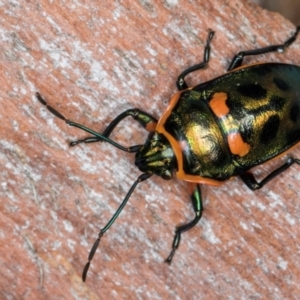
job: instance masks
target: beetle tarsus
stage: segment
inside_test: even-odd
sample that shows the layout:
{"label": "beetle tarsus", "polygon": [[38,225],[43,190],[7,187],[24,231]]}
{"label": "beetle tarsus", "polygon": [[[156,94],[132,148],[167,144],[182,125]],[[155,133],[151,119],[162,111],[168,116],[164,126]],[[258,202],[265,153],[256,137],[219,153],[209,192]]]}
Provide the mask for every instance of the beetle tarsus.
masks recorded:
{"label": "beetle tarsus", "polygon": [[87,273],[90,266],[90,262],[88,261],[85,266],[82,274],[82,281],[85,282],[86,280]]}
{"label": "beetle tarsus", "polygon": [[104,233],[102,230],[101,230],[98,237],[95,242],[91,250],[90,251],[88,258],[88,261],[85,266],[82,274],[82,278],[83,282],[85,282],[88,270],[90,266],[90,264],[99,245],[101,239]]}
{"label": "beetle tarsus", "polygon": [[176,250],[177,250],[180,242],[181,236],[181,230],[182,229],[178,228],[175,233],[174,240],[173,238],[172,248],[171,252],[168,257],[165,261],[166,263],[170,264],[172,260]]}
{"label": "beetle tarsus", "polygon": [[172,249],[170,254],[169,255],[167,259],[165,259],[165,263],[169,264],[170,266],[171,263],[176,250],[176,248]]}

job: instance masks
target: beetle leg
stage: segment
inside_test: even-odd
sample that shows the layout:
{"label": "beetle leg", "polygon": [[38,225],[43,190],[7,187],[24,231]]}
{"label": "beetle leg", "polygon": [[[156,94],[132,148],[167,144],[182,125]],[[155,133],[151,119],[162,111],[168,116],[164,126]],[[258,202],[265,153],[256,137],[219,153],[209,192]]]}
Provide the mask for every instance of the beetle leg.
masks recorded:
{"label": "beetle leg", "polygon": [[265,53],[274,52],[279,51],[277,52],[282,52],[295,41],[298,34],[300,30],[300,26],[299,25],[296,29],[295,33],[284,43],[279,45],[274,45],[258,49],[255,49],[246,51],[242,51],[235,55],[232,60],[228,69],[228,71],[230,71],[242,65],[243,61],[244,56],[267,54]]}
{"label": "beetle leg", "polygon": [[203,62],[200,63],[190,67],[183,71],[179,76],[176,82],[176,83],[178,90],[183,90],[187,88],[188,88],[188,86],[185,80],[185,77],[190,73],[203,68],[206,66],[209,60],[210,56],[210,44],[214,34],[214,31],[210,30],[208,36],[204,52]]}
{"label": "beetle leg", "polygon": [[131,195],[138,184],[146,180],[154,174],[148,173],[142,173],[133,184],[124,199],[119,207],[107,224],[101,229],[98,235],[98,237],[94,243],[92,249],[91,249],[88,257],[88,261],[85,266],[82,274],[82,278],[83,282],[85,282],[88,270],[90,266],[92,260],[99,245],[101,239],[104,234],[113,224],[120,214],[123,209],[127,203]]}
{"label": "beetle leg", "polygon": [[189,183],[189,187],[191,192],[191,199],[193,206],[194,211],[195,213],[195,217],[192,221],[188,223],[178,227],[175,231],[175,235],[173,240],[171,253],[170,253],[168,257],[165,261],[166,263],[170,264],[175,253],[179,245],[181,236],[182,233],[194,227],[199,221],[201,219],[203,208],[201,193],[200,185],[198,184],[193,183]]}
{"label": "beetle leg", "polygon": [[[108,137],[114,129],[119,123],[121,121],[125,118],[129,116],[133,117],[139,123],[147,130],[150,131],[154,131],[156,127],[157,121],[155,118],[148,114],[138,109],[128,109],[115,118],[107,127],[102,134],[103,136]],[[102,139],[95,136],[91,136],[86,138],[71,142],[69,146],[74,146],[80,143],[90,143],[102,141]]]}
{"label": "beetle leg", "polygon": [[292,164],[296,163],[300,165],[300,160],[292,157],[290,157],[285,163],[273,171],[269,174],[262,180],[258,183],[251,172],[246,172],[242,174],[239,175],[243,182],[252,190],[256,190],[261,188],[267,183],[290,167]]}

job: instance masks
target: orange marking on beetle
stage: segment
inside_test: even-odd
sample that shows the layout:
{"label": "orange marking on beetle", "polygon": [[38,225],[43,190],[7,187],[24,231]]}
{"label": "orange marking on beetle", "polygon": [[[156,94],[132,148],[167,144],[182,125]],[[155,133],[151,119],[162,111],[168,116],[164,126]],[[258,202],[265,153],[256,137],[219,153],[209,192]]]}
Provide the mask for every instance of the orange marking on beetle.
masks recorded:
{"label": "orange marking on beetle", "polygon": [[156,122],[149,122],[148,124],[147,122],[145,129],[146,127],[146,130],[150,132],[155,131],[157,124]]}
{"label": "orange marking on beetle", "polygon": [[218,118],[221,118],[225,116],[229,113],[229,109],[227,105],[226,106],[226,101],[228,98],[227,93],[221,92],[214,94],[209,104],[210,107],[214,113]]}
{"label": "orange marking on beetle", "polygon": [[157,126],[157,128],[163,128],[164,125],[166,121],[169,117],[180,98],[183,91],[178,91],[180,92],[175,93],[170,100],[169,103],[168,108],[167,106],[166,110],[159,120]]}
{"label": "orange marking on beetle", "polygon": [[225,179],[224,181],[219,181],[214,179],[202,177],[198,175],[190,175],[185,173],[184,170],[181,169],[176,172],[176,177],[179,179],[189,182],[194,183],[205,184],[215,186],[219,186],[225,183]]}
{"label": "orange marking on beetle", "polygon": [[182,150],[178,142],[174,137],[165,130],[164,125],[166,121],[169,117],[173,109],[176,105],[180,98],[182,91],[178,91],[180,92],[175,93],[171,99],[167,108],[165,112],[161,117],[158,122],[156,129],[156,131],[164,135],[169,141],[173,150],[177,160],[178,166],[183,166],[183,163]]}
{"label": "orange marking on beetle", "polygon": [[233,133],[230,133],[227,138],[228,143],[231,153],[235,155],[239,155],[241,157],[245,156],[250,150],[250,148],[251,148],[249,144],[244,142],[242,139],[241,134],[237,132]]}

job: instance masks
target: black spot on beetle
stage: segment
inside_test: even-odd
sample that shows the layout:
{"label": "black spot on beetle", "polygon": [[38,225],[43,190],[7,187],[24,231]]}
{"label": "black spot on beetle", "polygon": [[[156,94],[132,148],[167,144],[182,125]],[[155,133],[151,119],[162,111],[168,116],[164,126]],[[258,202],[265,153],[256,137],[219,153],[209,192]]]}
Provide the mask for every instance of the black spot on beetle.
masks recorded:
{"label": "black spot on beetle", "polygon": [[278,111],[282,110],[282,108],[283,108],[286,101],[286,99],[285,98],[274,95],[272,97],[271,95],[270,101],[270,105],[273,110]]}
{"label": "black spot on beetle", "polygon": [[280,78],[275,78],[277,77],[273,78],[273,81],[278,88],[284,91],[288,90],[289,88],[289,84],[287,82]]}
{"label": "black spot on beetle", "polygon": [[252,98],[257,100],[265,98],[267,95],[267,91],[261,85],[253,83],[249,83],[251,84],[246,84],[238,86],[237,87],[238,92],[243,95],[243,96]]}
{"label": "black spot on beetle", "polygon": [[299,105],[295,104],[297,105],[293,105],[290,110],[290,118],[295,124],[300,118],[300,110]]}
{"label": "black spot on beetle", "polygon": [[233,97],[228,97],[227,101],[226,99],[226,104],[229,110],[231,115],[232,115],[235,120],[239,120],[243,118],[245,115],[245,109],[239,98]]}
{"label": "black spot on beetle", "polygon": [[287,137],[287,142],[289,147],[290,147],[298,142],[299,142],[300,138],[300,129],[296,129],[296,130],[289,132],[286,137]]}
{"label": "black spot on beetle", "polygon": [[261,65],[252,66],[251,68],[251,72],[256,73],[253,75],[265,76],[273,71],[272,68],[272,66],[267,64],[259,64]]}
{"label": "black spot on beetle", "polygon": [[262,133],[261,134],[260,139],[263,144],[265,144],[269,143],[272,139],[276,137],[279,127],[280,123],[280,119],[278,115],[273,115],[267,120],[262,129]]}

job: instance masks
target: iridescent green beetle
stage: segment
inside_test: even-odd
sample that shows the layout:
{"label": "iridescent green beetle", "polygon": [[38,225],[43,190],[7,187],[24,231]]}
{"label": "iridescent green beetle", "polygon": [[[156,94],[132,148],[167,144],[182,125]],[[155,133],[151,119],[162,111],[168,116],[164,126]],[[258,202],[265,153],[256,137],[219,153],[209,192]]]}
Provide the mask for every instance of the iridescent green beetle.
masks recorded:
{"label": "iridescent green beetle", "polygon": [[[135,164],[142,173],[133,184],[119,208],[105,227],[101,229],[99,235],[90,252],[82,277],[85,282],[88,270],[101,238],[114,222],[126,204],[136,186],[154,174],[168,180],[175,176],[189,183],[195,216],[192,221],[176,229],[171,252],[166,261],[170,263],[180,242],[181,234],[195,226],[201,218],[203,208],[201,196],[200,184],[219,185],[233,176],[239,176],[248,187],[253,190],[259,189],[272,179],[295,163],[300,164],[300,160],[291,157],[281,166],[269,174],[259,183],[248,170],[285,152],[300,141],[300,66],[278,63],[267,63],[242,66],[244,56],[264,54],[275,51],[282,51],[295,41],[300,28],[298,26],[296,31],[285,43],[254,50],[240,52],[233,58],[226,74],[194,87],[188,87],[185,80],[186,75],[207,66],[210,54],[210,45],[214,32],[209,32],[202,63],[194,65],[180,74],[177,81],[178,91],[171,99],[167,109],[158,121],[150,115],[138,109],[130,109],[122,113],[114,119],[102,134],[67,119],[50,105],[37,93],[38,100],[48,108],[50,112],[70,125],[77,127],[93,135],[82,140],[71,142],[70,147],[82,143],[105,141],[124,151],[136,153]],[[144,145],[138,145],[126,148],[111,140],[109,136],[119,122],[129,115],[150,132]]]}

